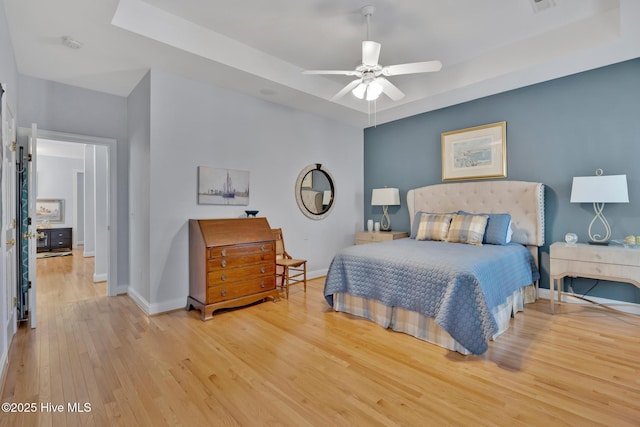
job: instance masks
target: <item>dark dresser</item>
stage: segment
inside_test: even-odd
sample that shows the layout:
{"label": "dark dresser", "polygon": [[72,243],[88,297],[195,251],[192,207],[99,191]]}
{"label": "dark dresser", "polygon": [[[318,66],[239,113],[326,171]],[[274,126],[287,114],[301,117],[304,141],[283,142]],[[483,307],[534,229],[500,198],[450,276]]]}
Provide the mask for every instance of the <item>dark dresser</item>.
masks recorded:
{"label": "dark dresser", "polygon": [[37,240],[37,252],[62,251],[72,251],[72,228],[38,228],[36,232],[40,234]]}

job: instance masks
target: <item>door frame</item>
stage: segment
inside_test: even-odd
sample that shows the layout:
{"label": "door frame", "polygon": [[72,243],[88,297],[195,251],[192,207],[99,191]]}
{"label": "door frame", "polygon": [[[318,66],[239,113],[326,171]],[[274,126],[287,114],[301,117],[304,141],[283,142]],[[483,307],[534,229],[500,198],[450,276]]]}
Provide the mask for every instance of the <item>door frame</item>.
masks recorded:
{"label": "door frame", "polygon": [[[37,139],[46,139],[67,142],[106,146],[108,150],[109,166],[109,197],[108,201],[109,207],[108,225],[107,226],[109,237],[109,266],[107,274],[107,296],[114,296],[118,295],[118,272],[117,247],[118,243],[117,200],[117,140],[110,138],[99,137],[45,130],[38,128],[37,133]],[[20,128],[18,130],[20,135],[31,136],[31,128]]]}

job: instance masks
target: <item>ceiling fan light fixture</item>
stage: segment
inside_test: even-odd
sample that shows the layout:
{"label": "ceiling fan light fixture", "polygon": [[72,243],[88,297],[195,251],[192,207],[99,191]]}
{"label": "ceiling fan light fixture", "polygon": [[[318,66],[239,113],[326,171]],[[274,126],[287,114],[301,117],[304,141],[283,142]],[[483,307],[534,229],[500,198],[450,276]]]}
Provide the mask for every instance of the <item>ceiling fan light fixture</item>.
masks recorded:
{"label": "ceiling fan light fixture", "polygon": [[355,87],[352,91],[352,93],[356,98],[360,99],[364,99],[365,93],[367,89],[367,84],[363,83],[360,83],[359,85]]}
{"label": "ceiling fan light fixture", "polygon": [[378,83],[379,82],[373,81],[368,84],[367,91],[366,100],[368,101],[372,101],[378,99],[383,90],[383,86]]}

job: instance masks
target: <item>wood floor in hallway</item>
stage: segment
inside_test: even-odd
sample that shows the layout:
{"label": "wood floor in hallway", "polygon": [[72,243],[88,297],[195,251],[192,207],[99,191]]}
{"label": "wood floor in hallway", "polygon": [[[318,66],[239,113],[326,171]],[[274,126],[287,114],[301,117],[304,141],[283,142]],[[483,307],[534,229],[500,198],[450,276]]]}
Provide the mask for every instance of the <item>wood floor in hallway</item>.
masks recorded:
{"label": "wood floor in hallway", "polygon": [[463,356],[383,328],[365,320],[332,311],[322,297],[323,279],[311,280],[306,295],[300,287],[292,287],[289,300],[259,303],[243,308],[216,312],[213,319],[202,323],[198,312],[181,310],[149,317],[127,296],[106,297],[105,283],[92,284],[93,262],[77,253],[72,256],[38,260],[38,328],[19,327],[10,350],[8,371],[2,393],[1,403],[32,405],[34,412],[5,412],[0,415],[0,426],[164,426],[168,425],[263,426],[385,426],[466,425],[529,426],[640,426],[640,318],[591,307],[562,306],[551,316],[547,299],[530,305],[512,321],[512,327],[481,356]]}

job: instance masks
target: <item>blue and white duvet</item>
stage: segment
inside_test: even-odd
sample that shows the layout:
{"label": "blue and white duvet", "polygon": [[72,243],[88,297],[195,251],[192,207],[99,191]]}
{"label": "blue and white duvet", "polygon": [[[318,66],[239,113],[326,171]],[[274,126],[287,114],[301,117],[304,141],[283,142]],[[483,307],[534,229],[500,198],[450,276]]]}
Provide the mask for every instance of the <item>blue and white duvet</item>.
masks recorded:
{"label": "blue and white duvet", "polygon": [[431,317],[457,341],[472,353],[481,354],[487,350],[489,341],[499,329],[490,310],[503,303],[514,291],[539,279],[539,274],[532,256],[528,249],[519,244],[479,246],[435,241],[417,241],[413,239],[401,239],[386,242],[348,247],[335,256],[330,266],[325,283],[324,294],[328,303],[333,306],[333,293],[346,293],[361,297],[375,299],[390,307],[399,307]]}

